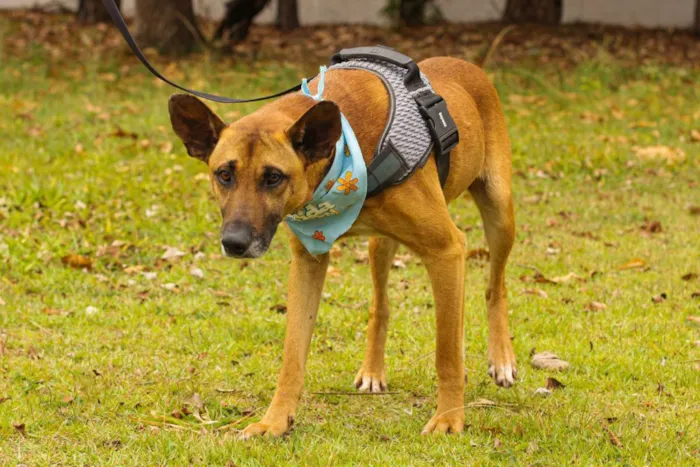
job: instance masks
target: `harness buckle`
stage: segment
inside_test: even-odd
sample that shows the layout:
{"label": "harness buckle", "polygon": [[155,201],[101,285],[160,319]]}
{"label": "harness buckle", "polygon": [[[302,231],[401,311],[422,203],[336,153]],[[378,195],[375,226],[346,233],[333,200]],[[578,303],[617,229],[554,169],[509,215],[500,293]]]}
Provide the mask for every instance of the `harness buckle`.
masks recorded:
{"label": "harness buckle", "polygon": [[443,98],[435,93],[424,96],[414,98],[418,104],[419,111],[426,121],[435,146],[436,154],[447,154],[459,143],[459,136],[457,127],[448,110],[447,105]]}

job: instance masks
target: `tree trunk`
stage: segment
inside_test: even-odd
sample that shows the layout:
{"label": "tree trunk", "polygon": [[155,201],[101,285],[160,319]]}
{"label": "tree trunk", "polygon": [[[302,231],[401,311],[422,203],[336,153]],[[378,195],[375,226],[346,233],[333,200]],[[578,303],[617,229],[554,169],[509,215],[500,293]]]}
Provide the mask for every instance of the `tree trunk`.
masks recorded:
{"label": "tree trunk", "polygon": [[297,0],[278,0],[277,21],[277,26],[284,31],[290,31],[296,29],[300,26],[298,15]]}
{"label": "tree trunk", "polygon": [[135,37],[140,47],[152,47],[167,55],[181,55],[189,53],[196,49],[202,36],[197,27],[193,9],[192,0],[136,0],[135,31]]}
{"label": "tree trunk", "polygon": [[560,24],[563,11],[562,0],[507,0],[506,7],[503,16],[503,21],[511,23],[533,23],[553,25]]}
{"label": "tree trunk", "polygon": [[[102,22],[108,22],[111,20],[107,11],[104,7],[101,0],[80,0],[77,15],[77,20],[83,24],[94,24]],[[118,7],[121,7],[121,0],[114,0]]]}
{"label": "tree trunk", "polygon": [[247,36],[254,17],[263,10],[270,0],[231,0],[226,3],[226,12],[214,35],[214,40],[227,40],[234,43],[244,40]]}
{"label": "tree trunk", "polygon": [[399,7],[399,20],[401,25],[408,26],[416,26],[424,24],[425,20],[425,7],[428,0],[400,0]]}

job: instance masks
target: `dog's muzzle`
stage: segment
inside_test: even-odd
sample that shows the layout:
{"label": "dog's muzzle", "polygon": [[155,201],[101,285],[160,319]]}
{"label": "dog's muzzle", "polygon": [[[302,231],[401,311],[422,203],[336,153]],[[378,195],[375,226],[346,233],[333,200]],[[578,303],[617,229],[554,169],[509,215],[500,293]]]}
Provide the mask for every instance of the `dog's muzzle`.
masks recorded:
{"label": "dog's muzzle", "polygon": [[276,229],[276,226],[259,236],[250,225],[238,222],[234,222],[223,228],[221,234],[221,248],[224,256],[236,258],[256,258],[262,256],[267,250]]}
{"label": "dog's muzzle", "polygon": [[247,253],[254,241],[253,230],[251,226],[240,223],[232,223],[225,228],[221,234],[221,240],[222,250],[225,255],[231,257],[245,257]]}

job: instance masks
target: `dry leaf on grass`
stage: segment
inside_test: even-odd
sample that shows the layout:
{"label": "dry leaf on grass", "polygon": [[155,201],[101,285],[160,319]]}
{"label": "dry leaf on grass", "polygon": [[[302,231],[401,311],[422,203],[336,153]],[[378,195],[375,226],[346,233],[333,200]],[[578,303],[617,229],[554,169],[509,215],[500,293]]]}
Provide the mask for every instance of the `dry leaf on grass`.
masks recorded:
{"label": "dry leaf on grass", "polygon": [[166,247],[165,246],[166,250],[160,259],[169,261],[181,258],[181,257],[185,256],[186,253],[181,251],[178,249],[174,247]]}
{"label": "dry leaf on grass", "polygon": [[587,280],[583,277],[573,272],[569,272],[569,273],[563,276],[559,276],[551,278],[551,282],[558,283],[556,284],[564,283],[568,282],[574,279],[581,281]]}
{"label": "dry leaf on grass", "polygon": [[487,261],[490,259],[490,255],[489,251],[483,248],[478,248],[476,249],[472,249],[467,252],[466,257],[469,260],[474,260]]}
{"label": "dry leaf on grass", "polygon": [[664,302],[667,298],[667,294],[666,293],[662,293],[653,297],[652,298],[652,302],[655,303],[660,303]]}
{"label": "dry leaf on grass", "polygon": [[566,385],[565,385],[555,378],[549,376],[546,380],[546,388],[552,391],[566,387]]}
{"label": "dry leaf on grass", "polygon": [[689,281],[697,279],[698,275],[695,273],[689,273],[685,274],[680,278],[684,281]]}
{"label": "dry leaf on grass", "polygon": [[547,397],[551,395],[552,393],[553,392],[549,389],[544,387],[540,387],[535,390],[535,394],[543,397]]}
{"label": "dry leaf on grass", "polygon": [[202,269],[195,267],[191,267],[189,271],[192,276],[197,278],[202,279],[204,278],[204,273]]}
{"label": "dry leaf on grass", "polygon": [[538,369],[552,370],[557,371],[565,370],[569,367],[569,363],[561,359],[555,354],[553,352],[545,351],[546,352],[541,352],[534,355],[531,362],[532,366]]}
{"label": "dry leaf on grass", "polygon": [[650,234],[663,232],[662,224],[658,221],[649,221],[644,224],[640,227],[643,232]]}
{"label": "dry leaf on grass", "polygon": [[645,267],[648,263],[644,260],[639,258],[634,258],[629,261],[617,267],[618,270],[623,270],[641,268]]}
{"label": "dry leaf on grass", "polygon": [[282,314],[286,313],[287,309],[287,306],[283,304],[277,304],[275,305],[274,305],[269,308],[271,311],[275,311],[278,313]]}
{"label": "dry leaf on grass", "polygon": [[182,402],[187,407],[193,408],[199,411],[204,408],[204,403],[201,397],[198,393],[194,393]]}
{"label": "dry leaf on grass", "polygon": [[617,447],[624,447],[622,443],[615,433],[609,428],[609,427],[605,426],[604,427],[607,432],[608,433],[611,444],[612,444]]}
{"label": "dry leaf on grass", "polygon": [[61,258],[62,263],[73,268],[78,269],[92,269],[93,265],[92,259],[88,258],[88,257],[76,254],[69,254]]}
{"label": "dry leaf on grass", "polygon": [[700,324],[700,317],[698,316],[690,316],[686,319],[689,321],[693,322],[697,324]]}
{"label": "dry leaf on grass", "polygon": [[15,424],[14,422],[12,425],[14,429],[18,432],[24,437],[27,438],[26,427],[24,423]]}
{"label": "dry leaf on grass", "polygon": [[587,310],[592,311],[601,311],[606,309],[607,305],[603,303],[595,301],[591,301],[587,306]]}
{"label": "dry leaf on grass", "polygon": [[543,298],[548,298],[548,294],[543,290],[539,288],[535,288],[537,289],[524,289],[523,293],[530,295],[535,295],[539,296]]}
{"label": "dry leaf on grass", "polygon": [[634,146],[632,149],[640,160],[647,161],[655,161],[660,160],[666,162],[666,164],[671,165],[684,160],[686,156],[684,151],[679,148],[674,148],[662,145],[642,147]]}

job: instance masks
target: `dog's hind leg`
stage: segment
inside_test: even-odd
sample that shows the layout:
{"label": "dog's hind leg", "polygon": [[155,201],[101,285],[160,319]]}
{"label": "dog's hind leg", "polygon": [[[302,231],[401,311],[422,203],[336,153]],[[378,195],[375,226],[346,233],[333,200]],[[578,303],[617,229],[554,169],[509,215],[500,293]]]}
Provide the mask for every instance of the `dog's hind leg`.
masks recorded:
{"label": "dog's hind leg", "polygon": [[387,389],[384,360],[385,356],[385,347],[390,311],[387,289],[388,278],[394,256],[398,247],[398,242],[389,238],[379,237],[372,237],[369,242],[369,258],[373,287],[373,296],[370,310],[367,334],[367,346],[364,360],[354,382],[355,386],[362,392],[381,392]]}
{"label": "dog's hind leg", "polygon": [[508,313],[505,280],[505,271],[507,260],[515,238],[513,203],[509,178],[493,175],[485,180],[477,179],[469,189],[480,211],[490,252],[490,276],[486,296],[489,332],[488,345],[488,371],[498,386],[511,387],[517,377],[516,362],[508,325]]}

